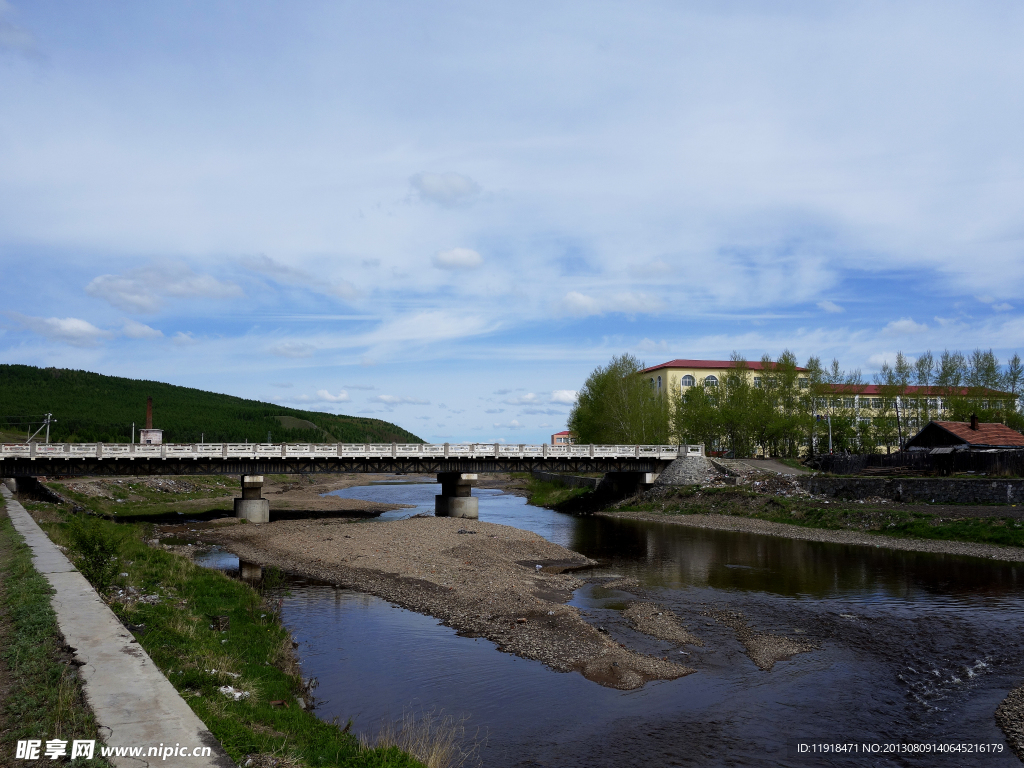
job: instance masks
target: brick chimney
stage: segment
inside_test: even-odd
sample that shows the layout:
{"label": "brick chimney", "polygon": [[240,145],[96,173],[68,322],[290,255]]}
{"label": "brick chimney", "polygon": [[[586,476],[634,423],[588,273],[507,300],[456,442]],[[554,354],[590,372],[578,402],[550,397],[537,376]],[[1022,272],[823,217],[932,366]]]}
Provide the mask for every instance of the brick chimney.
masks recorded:
{"label": "brick chimney", "polygon": [[970,422],[970,429],[977,431],[978,429],[978,420],[976,414],[971,413]]}
{"label": "brick chimney", "polygon": [[146,429],[152,429],[152,398],[148,396],[147,400],[146,421]]}

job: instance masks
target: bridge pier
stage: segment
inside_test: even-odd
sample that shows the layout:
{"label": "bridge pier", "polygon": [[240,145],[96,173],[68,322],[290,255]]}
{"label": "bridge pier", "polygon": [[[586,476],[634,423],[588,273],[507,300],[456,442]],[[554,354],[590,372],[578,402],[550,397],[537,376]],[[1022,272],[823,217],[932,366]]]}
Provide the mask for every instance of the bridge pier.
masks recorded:
{"label": "bridge pier", "polygon": [[254,523],[269,523],[269,501],[262,498],[261,491],[264,480],[263,475],[243,475],[241,479],[242,497],[234,499],[234,509],[235,517]]}
{"label": "bridge pier", "polygon": [[477,475],[457,472],[444,472],[437,475],[438,481],[442,487],[442,493],[435,496],[435,516],[474,519],[478,519],[478,499],[471,495],[472,481],[477,480]]}

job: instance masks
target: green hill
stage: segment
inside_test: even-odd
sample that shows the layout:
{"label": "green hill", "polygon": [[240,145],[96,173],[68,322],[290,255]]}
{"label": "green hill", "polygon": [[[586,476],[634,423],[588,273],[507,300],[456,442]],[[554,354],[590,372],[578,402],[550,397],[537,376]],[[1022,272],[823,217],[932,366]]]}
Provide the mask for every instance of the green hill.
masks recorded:
{"label": "green hill", "polygon": [[54,442],[129,442],[133,421],[137,430],[145,425],[147,396],[154,399],[154,427],[164,429],[164,441],[177,443],[208,442],[265,442],[269,431],[274,442],[386,442],[423,443],[421,439],[394,424],[382,420],[299,410],[170,384],[102,375],[85,371],[15,365],[0,365],[0,428],[8,439],[20,434],[23,441],[32,422],[38,427],[44,413],[51,412],[57,423],[51,426],[50,439]]}

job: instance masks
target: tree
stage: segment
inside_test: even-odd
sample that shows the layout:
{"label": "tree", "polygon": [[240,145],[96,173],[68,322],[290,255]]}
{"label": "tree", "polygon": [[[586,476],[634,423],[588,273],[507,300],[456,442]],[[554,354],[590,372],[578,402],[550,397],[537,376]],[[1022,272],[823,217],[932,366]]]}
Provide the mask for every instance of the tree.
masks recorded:
{"label": "tree", "polygon": [[569,429],[580,443],[611,444],[662,444],[668,442],[669,432],[668,397],[658,391],[640,372],[646,367],[632,355],[624,354],[611,359],[607,366],[596,368],[590,375],[579,392],[577,400],[570,413],[568,424]]}

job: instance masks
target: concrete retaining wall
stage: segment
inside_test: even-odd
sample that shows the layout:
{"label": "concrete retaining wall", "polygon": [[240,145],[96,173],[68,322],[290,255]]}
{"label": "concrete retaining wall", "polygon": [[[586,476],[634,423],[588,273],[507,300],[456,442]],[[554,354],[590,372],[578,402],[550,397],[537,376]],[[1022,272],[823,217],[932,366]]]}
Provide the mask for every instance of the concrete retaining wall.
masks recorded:
{"label": "concrete retaining wall", "polygon": [[1024,480],[959,479],[939,478],[839,478],[816,475],[798,478],[801,485],[812,494],[845,499],[860,499],[868,497],[881,497],[903,502],[930,502],[952,504],[1018,504],[1024,502]]}
{"label": "concrete retaining wall", "polygon": [[537,480],[545,482],[554,482],[569,487],[583,487],[596,490],[602,481],[602,478],[581,477],[577,476],[539,471],[533,471],[532,476]]}

